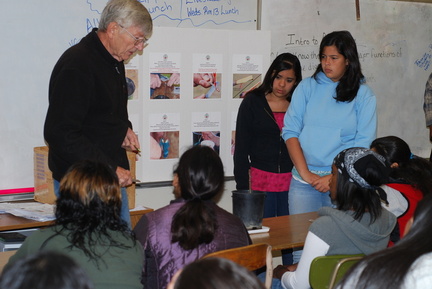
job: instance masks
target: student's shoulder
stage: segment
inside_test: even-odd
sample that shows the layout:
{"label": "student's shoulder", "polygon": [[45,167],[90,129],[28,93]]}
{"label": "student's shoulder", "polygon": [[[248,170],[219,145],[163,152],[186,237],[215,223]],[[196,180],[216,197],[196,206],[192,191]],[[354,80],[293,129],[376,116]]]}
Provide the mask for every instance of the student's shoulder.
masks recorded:
{"label": "student's shoulder", "polygon": [[429,288],[432,281],[432,274],[430,273],[432,270],[432,253],[427,253],[418,258],[413,264],[405,277],[404,284],[403,288],[417,289],[424,288]]}
{"label": "student's shoulder", "polygon": [[375,99],[376,97],[371,87],[366,83],[362,83],[359,88],[356,98],[359,100]]}

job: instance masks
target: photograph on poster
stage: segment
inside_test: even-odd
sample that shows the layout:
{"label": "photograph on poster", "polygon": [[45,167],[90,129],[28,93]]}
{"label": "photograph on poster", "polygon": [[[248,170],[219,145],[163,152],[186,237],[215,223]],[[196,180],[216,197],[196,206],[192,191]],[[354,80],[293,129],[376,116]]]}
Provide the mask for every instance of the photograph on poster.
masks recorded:
{"label": "photograph on poster", "polygon": [[150,73],[150,99],[180,99],[180,73]]}
{"label": "photograph on poster", "polygon": [[220,150],[220,131],[203,131],[201,132],[193,132],[193,145],[201,145],[208,146],[214,150],[219,154]]}
{"label": "photograph on poster", "polygon": [[204,53],[200,54],[196,53],[198,54],[193,54],[193,99],[221,99],[221,86],[222,88],[221,76],[223,64],[223,58],[222,54],[206,54]]}
{"label": "photograph on poster", "polygon": [[245,94],[254,89],[260,85],[261,83],[261,74],[233,74],[233,98],[244,98]]}
{"label": "photograph on poster", "polygon": [[220,89],[221,85],[221,73],[194,73],[193,78],[193,85],[194,87],[193,91],[194,99],[209,99],[211,98],[216,99],[221,98],[221,93]]}
{"label": "photograph on poster", "polygon": [[155,114],[150,114],[149,117],[150,145],[150,159],[155,160],[174,159],[179,157],[179,144],[180,118],[179,113],[157,113]]}
{"label": "photograph on poster", "polygon": [[193,145],[205,145],[210,147],[214,149],[218,154],[220,153],[221,139],[221,112],[193,112],[192,115],[192,139]]}
{"label": "photograph on poster", "polygon": [[162,132],[150,132],[150,159],[156,160],[157,159],[171,159],[179,157],[179,131],[166,131]]}
{"label": "photograph on poster", "polygon": [[180,79],[181,57],[181,53],[164,53],[159,52],[155,53],[150,53],[149,56],[150,88],[150,99],[180,99]]}

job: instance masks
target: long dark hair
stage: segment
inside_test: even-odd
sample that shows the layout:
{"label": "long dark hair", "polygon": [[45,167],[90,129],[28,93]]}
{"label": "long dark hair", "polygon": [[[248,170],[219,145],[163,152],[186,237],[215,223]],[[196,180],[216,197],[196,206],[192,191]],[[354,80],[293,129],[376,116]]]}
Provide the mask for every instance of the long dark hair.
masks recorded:
{"label": "long dark hair", "polygon": [[213,240],[215,232],[218,226],[214,210],[210,204],[212,199],[224,190],[224,171],[222,161],[216,152],[212,149],[206,146],[197,145],[188,150],[181,156],[176,172],[178,177],[181,196],[186,202],[176,213],[173,217],[171,229],[172,238],[171,239],[172,243],[178,242],[181,247],[186,250],[190,250],[195,248],[202,243],[208,244]]}
{"label": "long dark hair", "polygon": [[109,245],[124,247],[128,247],[114,240],[108,230],[119,231],[129,238],[133,240],[132,233],[127,224],[120,218],[121,198],[119,182],[114,170],[107,165],[93,161],[86,160],[78,162],[71,166],[67,173],[62,179],[60,185],[60,196],[57,200],[55,213],[56,217],[55,221],[57,234],[67,232],[67,238],[71,244],[70,247],[76,247],[80,249],[90,258],[95,258],[99,257],[93,249],[101,239],[106,238]]}
{"label": "long dark hair", "polygon": [[188,265],[184,268],[175,282],[174,289],[198,288],[205,289],[217,289],[221,288],[228,289],[265,289],[264,284],[258,279],[254,273],[228,259],[222,258],[212,257],[198,260]]}
{"label": "long dark hair", "polygon": [[[336,95],[335,100],[343,102],[351,102],[356,96],[359,89],[360,85],[364,79],[361,69],[356,43],[350,32],[346,31],[336,31],[326,35],[322,40],[320,46],[319,54],[321,59],[325,46],[335,46],[340,54],[344,56],[348,61],[346,72],[339,81],[336,90]],[[320,62],[313,76],[316,79],[318,73],[324,71]]]}
{"label": "long dark hair", "polygon": [[[354,219],[360,220],[367,211],[370,215],[370,221],[373,222],[381,215],[382,211],[381,199],[377,192],[380,186],[388,182],[389,168],[385,163],[382,156],[375,153],[364,148],[351,148],[341,152],[337,155],[333,164],[338,170],[336,192],[336,206],[338,210],[347,211],[354,210]],[[366,182],[367,186],[359,184],[358,180],[352,178],[348,172],[354,172]],[[351,159],[357,158],[355,152],[365,152],[362,157],[358,158],[355,162],[349,163]],[[346,158],[345,154],[350,154],[350,157]]]}
{"label": "long dark hair", "polygon": [[424,195],[429,194],[432,190],[432,163],[420,157],[414,156],[411,151],[408,144],[400,138],[395,136],[388,136],[384,137],[378,138],[372,142],[370,147],[385,158],[389,163],[391,165],[396,163],[398,165],[392,167],[390,177],[397,181],[405,182],[420,190]]}
{"label": "long dark hair", "polygon": [[291,101],[292,94],[300,81],[302,80],[302,72],[300,62],[298,58],[294,55],[290,53],[282,53],[276,57],[268,69],[263,81],[261,85],[252,91],[258,92],[256,91],[261,92],[265,94],[272,92],[274,80],[281,71],[285,70],[289,70],[293,69],[296,77],[296,82],[291,91],[288,95],[287,98],[288,101]]}
{"label": "long dark hair", "polygon": [[356,281],[355,289],[374,289],[389,288],[396,289],[400,288],[408,271],[416,260],[423,255],[432,252],[432,195],[428,195],[419,202],[414,213],[414,221],[409,231],[395,246],[373,254],[366,257],[353,267],[341,282],[341,289],[348,283],[348,279],[357,274],[356,269],[364,268]]}

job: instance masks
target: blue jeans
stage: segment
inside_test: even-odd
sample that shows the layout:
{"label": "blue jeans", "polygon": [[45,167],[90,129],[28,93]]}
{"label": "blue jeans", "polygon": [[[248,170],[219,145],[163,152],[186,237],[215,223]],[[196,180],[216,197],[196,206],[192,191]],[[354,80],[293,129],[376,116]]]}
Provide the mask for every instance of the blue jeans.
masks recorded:
{"label": "blue jeans", "polygon": [[[120,214],[120,218],[126,222],[131,230],[131,222],[129,208],[127,192],[126,188],[122,187],[124,188],[121,188],[121,196],[122,202]],[[60,196],[60,183],[56,180],[54,180],[54,192],[57,198]]]}
{"label": "blue jeans", "polygon": [[[263,217],[266,218],[280,216],[289,215],[288,194],[288,190],[283,192],[266,192],[266,196],[264,204],[264,212]],[[285,265],[289,265],[293,264],[292,249],[286,249],[281,251],[282,255],[282,263]]]}
{"label": "blue jeans", "polygon": [[263,217],[266,218],[280,216],[289,215],[288,198],[288,191],[284,191],[286,192],[266,192],[266,196],[264,206],[264,212]]}
{"label": "blue jeans", "polygon": [[[297,214],[302,213],[313,212],[318,211],[321,207],[328,206],[333,207],[331,201],[329,192],[324,193],[318,192],[315,188],[308,184],[305,184],[293,178],[291,181],[289,193],[289,210],[291,214]],[[300,259],[302,251],[300,250],[294,250],[293,255],[293,262],[297,264]]]}
{"label": "blue jeans", "polygon": [[[273,277],[271,285],[271,289],[284,289],[282,285],[281,280]],[[266,272],[264,272],[257,275],[257,276],[260,281],[264,284],[265,282],[266,276]]]}

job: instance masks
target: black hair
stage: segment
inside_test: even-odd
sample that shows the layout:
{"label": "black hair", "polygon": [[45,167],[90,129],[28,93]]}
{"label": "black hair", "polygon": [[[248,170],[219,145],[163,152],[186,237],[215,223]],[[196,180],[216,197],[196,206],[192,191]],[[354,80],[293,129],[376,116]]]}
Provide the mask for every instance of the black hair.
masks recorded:
{"label": "black hair", "polygon": [[365,213],[368,212],[371,218],[370,220],[372,224],[381,214],[382,210],[381,199],[376,190],[383,190],[378,187],[388,182],[389,170],[388,165],[384,164],[377,159],[378,155],[374,153],[372,153],[356,161],[353,165],[356,171],[371,187],[371,188],[362,187],[355,182],[351,181],[349,175],[338,173],[337,177],[336,198],[336,205],[338,210],[347,211],[351,210],[354,211],[354,219],[358,220],[362,218]]}
{"label": "black hair", "polygon": [[396,181],[401,181],[409,184],[421,191],[425,195],[432,192],[432,163],[420,157],[414,156],[411,151],[408,144],[400,138],[395,136],[388,136],[384,137],[378,138],[372,142],[370,147],[375,150],[378,154],[382,155],[391,165],[395,163],[398,165],[391,168],[390,177]]}
{"label": "black hair", "polygon": [[345,276],[341,283],[341,288],[347,288],[347,284],[348,280],[357,274],[356,270],[362,268],[362,272],[358,275],[358,279],[354,288],[359,289],[374,289],[389,288],[396,289],[401,288],[405,277],[412,265],[419,257],[432,252],[432,195],[430,194],[422,199],[417,206],[414,215],[414,221],[408,233],[394,246],[367,256],[354,266]]}
{"label": "black hair", "polygon": [[224,171],[222,162],[218,154],[212,149],[206,146],[197,145],[186,151],[181,157],[176,171],[179,182],[181,197],[187,202],[174,214],[171,229],[172,238],[171,239],[172,243],[178,242],[181,247],[186,250],[190,250],[195,248],[202,243],[208,244],[213,240],[215,232],[218,226],[214,210],[211,205],[211,200],[224,190]]}
{"label": "black hair", "polygon": [[93,285],[85,271],[71,258],[61,253],[52,251],[41,251],[18,260],[5,268],[0,278],[0,289],[26,289],[30,288],[35,289],[92,289]]}
{"label": "black hair", "polygon": [[273,83],[280,71],[289,70],[293,69],[296,79],[296,81],[292,89],[288,95],[287,98],[288,101],[291,101],[292,94],[300,81],[302,80],[302,71],[299,59],[294,55],[290,53],[282,53],[276,57],[268,69],[263,81],[261,85],[252,91],[257,91],[266,94],[272,92],[273,87]]}
{"label": "black hair", "polygon": [[218,289],[222,288],[227,289],[265,289],[264,284],[252,272],[228,259],[222,258],[212,257],[198,260],[188,265],[184,268],[175,282],[174,289],[198,288],[203,289]]}
{"label": "black hair", "polygon": [[[86,160],[82,160],[72,165],[60,183],[60,195],[56,202],[55,214],[56,218],[54,228],[58,234],[67,234],[68,241],[71,243],[70,247],[75,247],[81,249],[89,258],[98,259],[97,251],[92,248],[98,244],[102,236],[106,238],[111,245],[126,248],[128,247],[113,239],[110,230],[121,232],[125,237],[134,241],[133,233],[125,222],[120,218],[121,202],[120,185],[116,174],[114,170],[106,164],[94,161]],[[51,238],[44,242],[45,245]]]}
{"label": "black hair", "polygon": [[[348,62],[347,68],[345,73],[339,81],[336,90],[336,95],[335,100],[343,102],[351,102],[356,96],[361,84],[364,80],[364,76],[362,73],[356,43],[354,39],[349,31],[335,31],[326,35],[325,35],[321,42],[319,51],[320,59],[323,53],[324,48],[328,46],[335,46],[340,54],[346,58]],[[316,79],[318,73],[324,71],[320,62],[313,76]]]}

